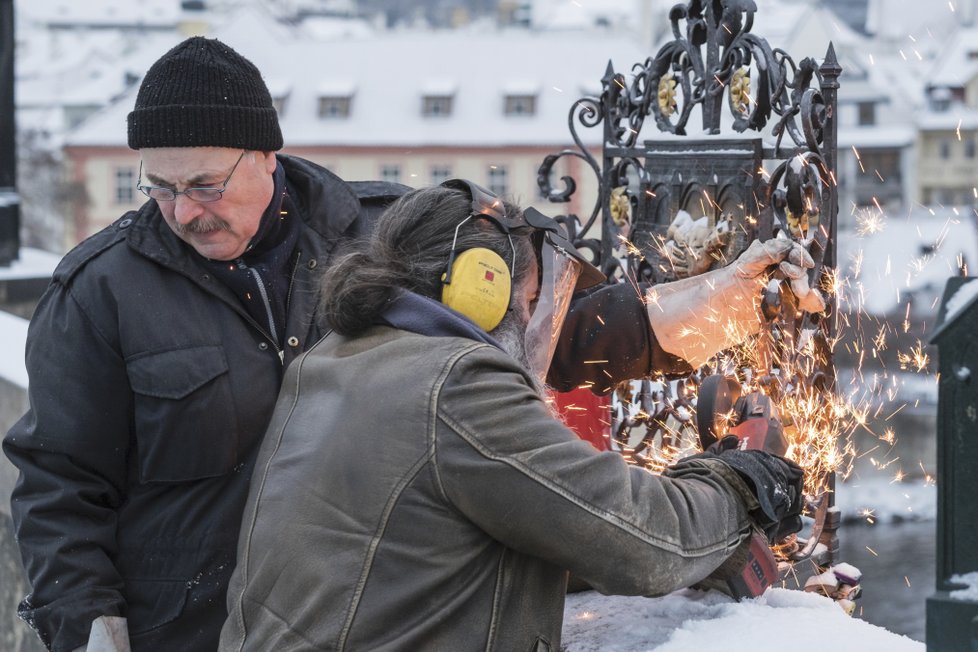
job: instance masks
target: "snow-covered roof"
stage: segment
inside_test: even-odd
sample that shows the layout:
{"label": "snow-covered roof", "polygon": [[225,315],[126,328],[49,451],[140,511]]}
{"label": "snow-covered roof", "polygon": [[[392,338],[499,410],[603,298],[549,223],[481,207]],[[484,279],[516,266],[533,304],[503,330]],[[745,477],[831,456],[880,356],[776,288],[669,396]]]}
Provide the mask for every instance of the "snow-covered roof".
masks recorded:
{"label": "snow-covered roof", "polygon": [[928,80],[930,86],[962,87],[978,75],[978,28],[972,27],[963,27],[956,31],[940,57],[936,61]]}
{"label": "snow-covered roof", "polygon": [[872,234],[860,235],[854,232],[840,232],[838,240],[840,269],[849,283],[843,292],[846,297],[844,308],[864,310],[870,314],[879,315],[902,309],[911,293],[927,305],[914,304],[921,310],[937,314],[936,302],[945,287],[948,278],[960,275],[959,268],[963,263],[972,269],[978,264],[978,231],[972,211],[956,211],[952,209],[927,209],[915,205],[906,215],[886,215],[882,221],[882,228]]}
{"label": "snow-covered roof", "polygon": [[639,10],[639,0],[603,0],[599,2],[581,2],[577,0],[532,0],[530,14],[531,25],[536,28],[549,30],[586,29],[601,25],[620,28],[632,23]]}
{"label": "snow-covered roof", "polygon": [[916,133],[911,124],[897,124],[864,126],[840,127],[838,134],[838,143],[840,150],[851,147],[862,148],[888,148],[895,147],[900,148],[912,146],[915,142]]}
{"label": "snow-covered roof", "polygon": [[303,19],[298,28],[304,33],[315,39],[321,40],[353,37],[362,38],[374,33],[374,29],[365,20],[330,16],[311,16]]}
{"label": "snow-covered roof", "polygon": [[[403,32],[334,41],[317,41],[299,38],[275,40],[219,30],[214,34],[254,62],[266,78],[292,90],[280,121],[287,146],[321,145],[398,146],[548,145],[570,142],[567,115],[581,88],[598,88],[609,58],[613,60],[616,69],[627,73],[632,65],[649,55],[639,45],[617,33],[583,31],[576,35],[515,30],[478,30]],[[134,88],[126,96],[91,118],[67,138],[68,145],[126,146],[125,118],[134,103]],[[317,113],[320,88],[350,85],[356,79],[356,100],[347,119],[321,119]],[[505,117],[502,99],[515,83],[539,89],[534,116]],[[452,115],[432,119],[421,115],[423,95],[453,95]],[[601,129],[583,130],[590,142],[599,142]],[[519,78],[511,78],[512,71],[519,71]]]}
{"label": "snow-covered roof", "polygon": [[910,55],[915,51],[920,52],[925,58],[945,48],[947,36],[963,23],[967,12],[968,1],[928,0],[869,0],[867,12],[867,31],[893,43],[900,43]]}
{"label": "snow-covered roof", "polygon": [[916,116],[916,126],[923,131],[938,131],[964,129],[969,130],[978,129],[978,112],[974,108],[970,108],[959,105],[952,105],[947,111],[937,111],[932,109],[920,110]]}
{"label": "snow-covered roof", "polygon": [[135,2],[128,0],[86,0],[82,2],[75,0],[17,0],[16,11],[24,14],[24,20],[50,25],[70,25],[74,26],[87,25],[173,25],[183,13],[180,3],[176,0],[142,0]]}

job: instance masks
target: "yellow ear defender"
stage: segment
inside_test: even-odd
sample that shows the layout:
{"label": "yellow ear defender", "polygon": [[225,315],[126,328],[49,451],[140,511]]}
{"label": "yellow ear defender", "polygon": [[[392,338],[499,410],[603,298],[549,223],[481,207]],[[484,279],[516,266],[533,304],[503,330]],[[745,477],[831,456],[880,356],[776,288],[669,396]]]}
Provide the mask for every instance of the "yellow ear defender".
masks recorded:
{"label": "yellow ear defender", "polygon": [[503,258],[492,250],[485,248],[471,248],[450,259],[448,269],[442,277],[443,285],[441,302],[468,317],[488,333],[496,328],[502,320],[509,306],[511,290],[511,274]]}

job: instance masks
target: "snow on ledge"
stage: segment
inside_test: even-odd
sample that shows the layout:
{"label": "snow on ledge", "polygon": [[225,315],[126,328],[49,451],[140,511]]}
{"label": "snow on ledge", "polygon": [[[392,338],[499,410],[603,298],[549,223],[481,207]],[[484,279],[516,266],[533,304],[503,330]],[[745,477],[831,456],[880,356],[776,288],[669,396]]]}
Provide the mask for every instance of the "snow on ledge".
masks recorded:
{"label": "snow on ledge", "polygon": [[26,389],[28,384],[28,376],[24,359],[28,325],[28,321],[6,312],[0,311],[0,341],[5,342],[0,355],[0,377]]}
{"label": "snow on ledge", "polygon": [[822,596],[797,590],[771,589],[758,598],[738,603],[719,593],[684,589],[659,598],[604,596],[593,591],[569,594],[565,605],[562,648],[566,652],[637,652],[653,649],[657,652],[705,652],[715,650],[726,652],[823,652],[827,650],[858,650],[862,652],[924,652],[925,644],[846,615],[836,602]]}
{"label": "snow on ledge", "polygon": [[978,602],[978,572],[971,572],[964,574],[955,574],[950,578],[951,582],[963,584],[968,588],[954,590],[949,593],[950,598],[956,600]]}

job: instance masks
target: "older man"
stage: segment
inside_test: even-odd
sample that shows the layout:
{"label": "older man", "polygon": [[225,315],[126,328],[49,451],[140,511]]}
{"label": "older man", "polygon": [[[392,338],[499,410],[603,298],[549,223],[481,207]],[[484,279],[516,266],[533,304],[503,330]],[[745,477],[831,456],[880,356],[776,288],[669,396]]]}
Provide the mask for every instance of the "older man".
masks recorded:
{"label": "older man", "polygon": [[530,208],[523,213],[470,182],[446,182],[444,186],[411,192],[388,209],[364,250],[342,257],[325,276],[323,316],[335,329],[292,365],[259,456],[244,516],[236,569],[229,592],[229,618],[222,633],[221,650],[559,650],[567,570],[604,593],[656,595],[743,568],[752,527],[774,528],[797,517],[801,506],[801,469],[762,451],[731,451],[682,461],[660,476],[627,464],[617,453],[596,451],[552,416],[540,388],[572,291],[600,282],[601,275],[578,257],[553,221]]}
{"label": "older man", "polygon": [[124,641],[126,625],[133,649],[214,650],[225,613],[225,590],[233,565],[239,521],[256,448],[266,428],[285,366],[324,332],[313,319],[320,271],[341,241],[361,234],[370,215],[405,189],[381,184],[348,184],[308,161],[274,154],[283,145],[276,112],[258,69],[230,48],[214,39],[190,38],[164,55],[146,74],[129,119],[129,145],[141,152],[140,190],[151,200],[78,246],[64,258],[32,321],[27,349],[31,410],[4,439],[4,450],[22,472],[11,502],[18,539],[33,590],[20,612],[53,650],[70,650],[86,644],[91,630]]}

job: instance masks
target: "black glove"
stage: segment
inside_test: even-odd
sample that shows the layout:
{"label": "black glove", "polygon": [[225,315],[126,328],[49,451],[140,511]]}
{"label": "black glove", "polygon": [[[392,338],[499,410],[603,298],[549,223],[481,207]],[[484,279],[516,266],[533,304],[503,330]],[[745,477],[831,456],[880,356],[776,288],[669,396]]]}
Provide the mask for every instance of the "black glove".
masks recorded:
{"label": "black glove", "polygon": [[754,491],[760,506],[752,515],[772,543],[800,530],[802,525],[800,516],[803,508],[803,483],[804,473],[801,467],[788,459],[760,450],[742,450],[738,448],[738,439],[731,434],[709,446],[702,454],[693,457],[706,457],[718,459],[737,471]]}

